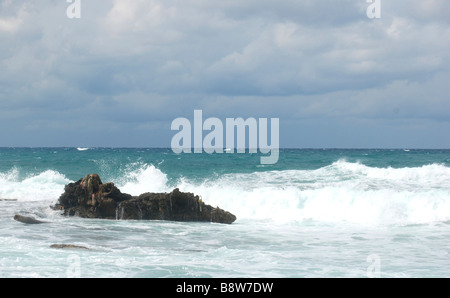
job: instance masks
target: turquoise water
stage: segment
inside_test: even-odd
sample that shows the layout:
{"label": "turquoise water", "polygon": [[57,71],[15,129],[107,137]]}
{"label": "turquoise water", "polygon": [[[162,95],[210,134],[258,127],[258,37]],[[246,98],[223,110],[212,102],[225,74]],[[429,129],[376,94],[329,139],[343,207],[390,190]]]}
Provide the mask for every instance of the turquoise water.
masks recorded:
{"label": "turquoise water", "polygon": [[[169,149],[121,148],[0,148],[0,270],[0,277],[373,277],[450,277],[450,269],[450,150],[288,149],[281,150],[278,164],[261,166],[258,154],[175,154]],[[239,218],[231,225],[158,221],[132,221],[67,218],[49,208],[58,198],[67,183],[75,181],[89,173],[98,173],[104,182],[114,182],[122,191],[135,195],[148,191],[167,192],[176,187],[200,195],[205,203],[227,209]],[[49,222],[42,225],[25,225],[12,219],[18,213]],[[84,246],[90,250],[55,250],[49,245],[62,243]]]}

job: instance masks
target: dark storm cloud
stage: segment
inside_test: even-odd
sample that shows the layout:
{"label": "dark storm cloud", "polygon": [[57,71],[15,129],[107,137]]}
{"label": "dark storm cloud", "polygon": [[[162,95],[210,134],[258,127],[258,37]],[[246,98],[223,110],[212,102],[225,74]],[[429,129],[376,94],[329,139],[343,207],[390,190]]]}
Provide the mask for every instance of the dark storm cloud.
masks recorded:
{"label": "dark storm cloud", "polygon": [[[414,138],[414,126],[424,135],[439,136],[449,125],[449,58],[450,30],[446,12],[450,11],[450,2],[441,0],[420,1],[416,0],[382,1],[382,19],[369,19],[366,14],[368,3],[362,0],[282,1],[255,0],[237,1],[213,1],[209,0],[171,1],[81,1],[81,19],[68,19],[66,15],[67,2],[62,0],[26,1],[0,0],[0,88],[1,126],[11,130],[1,132],[2,145],[75,145],[78,140],[100,146],[113,145],[104,130],[117,135],[117,147],[122,143],[145,145],[147,136],[153,136],[148,145],[168,146],[171,132],[168,128],[174,117],[190,117],[194,108],[203,109],[209,116],[232,117],[280,117],[285,143],[290,146],[372,146],[444,146],[450,146],[449,141]],[[364,130],[372,134],[371,142],[361,140]],[[91,135],[81,134],[87,127],[91,128]],[[62,140],[60,136],[70,134],[74,137]],[[342,133],[349,128],[355,135]],[[337,135],[347,135],[338,142]]]}

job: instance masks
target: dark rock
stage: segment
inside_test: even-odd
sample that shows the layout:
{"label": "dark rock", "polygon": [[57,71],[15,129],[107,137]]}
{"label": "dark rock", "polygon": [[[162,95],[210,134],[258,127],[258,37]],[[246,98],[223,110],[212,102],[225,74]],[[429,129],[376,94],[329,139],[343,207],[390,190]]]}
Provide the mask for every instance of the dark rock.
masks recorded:
{"label": "dark rock", "polygon": [[53,248],[64,249],[88,249],[87,247],[81,246],[70,244],[53,244],[49,247]]}
{"label": "dark rock", "polygon": [[170,193],[144,193],[137,197],[122,193],[112,182],[103,184],[100,178],[96,173],[65,186],[65,191],[60,197],[58,202],[53,208],[63,210],[64,215],[77,216],[91,218],[148,220],[198,221],[205,222],[212,222],[232,224],[237,218],[232,214],[219,208],[215,208],[202,202],[199,197],[191,193],[180,192],[179,189],[175,189]]}
{"label": "dark rock", "polygon": [[18,214],[14,216],[14,219],[17,221],[28,224],[38,224],[45,223],[45,222],[37,220],[36,219],[32,217],[28,217],[20,215],[19,216]]}
{"label": "dark rock", "polygon": [[88,175],[74,183],[71,183],[65,186],[65,191],[60,197],[58,203],[54,208],[64,210],[65,215],[85,217],[86,218],[102,218],[115,219],[116,215],[116,205],[122,201],[131,199],[133,196],[126,194],[122,194],[118,188],[112,183],[103,184],[100,178],[96,173],[91,175]]}

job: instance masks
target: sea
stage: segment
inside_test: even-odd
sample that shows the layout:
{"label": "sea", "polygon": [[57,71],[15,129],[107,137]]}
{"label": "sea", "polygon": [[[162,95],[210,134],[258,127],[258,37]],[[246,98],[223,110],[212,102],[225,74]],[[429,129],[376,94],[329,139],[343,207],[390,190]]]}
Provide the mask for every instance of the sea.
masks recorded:
{"label": "sea", "polygon": [[[67,277],[96,278],[300,278],[304,277],[351,278],[366,278],[450,277],[450,150],[396,149],[280,149],[278,163],[269,165],[260,164],[260,153],[176,154],[169,148],[0,148],[0,278],[63,278]],[[89,219],[65,216],[49,207],[57,202],[66,185],[92,173],[99,174],[103,182],[112,182],[123,192],[136,195],[146,192],[169,192],[176,188],[199,195],[206,204],[217,206],[236,215],[237,220],[231,224],[191,222]],[[47,223],[32,225],[13,220],[15,214],[33,217]],[[52,248],[52,244],[68,244],[85,248]]]}

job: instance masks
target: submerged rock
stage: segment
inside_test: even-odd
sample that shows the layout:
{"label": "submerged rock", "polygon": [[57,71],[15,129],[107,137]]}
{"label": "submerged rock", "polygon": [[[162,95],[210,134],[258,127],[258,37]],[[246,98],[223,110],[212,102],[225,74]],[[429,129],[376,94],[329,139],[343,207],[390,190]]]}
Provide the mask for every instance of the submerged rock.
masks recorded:
{"label": "submerged rock", "polygon": [[14,217],[15,220],[23,223],[30,224],[38,224],[45,223],[45,222],[37,220],[36,219],[32,217],[28,217],[16,214]]}
{"label": "submerged rock", "polygon": [[50,245],[50,248],[67,249],[84,249],[88,250],[88,248],[83,246],[81,246],[70,244],[54,244]]}
{"label": "submerged rock", "polygon": [[80,180],[65,186],[65,191],[60,197],[57,204],[52,208],[63,210],[63,214],[71,216],[78,216],[88,218],[121,219],[148,220],[198,221],[205,222],[211,222],[231,224],[237,219],[233,214],[217,207],[215,208],[202,202],[199,196],[189,193],[180,192],[178,188],[169,193],[145,193],[136,197],[122,192],[111,182],[103,184],[100,178],[97,174],[91,174]]}

